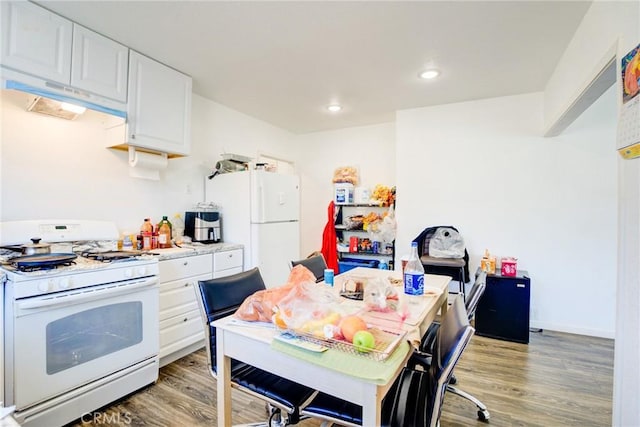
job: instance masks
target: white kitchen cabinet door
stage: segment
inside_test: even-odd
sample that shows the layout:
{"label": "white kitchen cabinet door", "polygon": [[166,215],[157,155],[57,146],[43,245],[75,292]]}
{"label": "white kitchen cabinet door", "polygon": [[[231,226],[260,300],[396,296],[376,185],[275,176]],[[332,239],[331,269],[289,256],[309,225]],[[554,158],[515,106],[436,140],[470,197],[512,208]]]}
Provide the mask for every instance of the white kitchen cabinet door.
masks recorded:
{"label": "white kitchen cabinet door", "polygon": [[188,155],[190,150],[190,136],[192,81],[190,77],[145,56],[131,50],[129,64],[128,133],[127,137],[129,145],[171,154]]}
{"label": "white kitchen cabinet door", "polygon": [[2,29],[2,50],[0,63],[5,67],[52,81],[69,85],[71,70],[72,22],[32,3],[24,1],[18,2],[1,1],[0,5]]}
{"label": "white kitchen cabinet door", "polygon": [[74,23],[73,28],[73,42],[71,76],[71,86],[125,103],[127,101],[128,48],[110,39]]}

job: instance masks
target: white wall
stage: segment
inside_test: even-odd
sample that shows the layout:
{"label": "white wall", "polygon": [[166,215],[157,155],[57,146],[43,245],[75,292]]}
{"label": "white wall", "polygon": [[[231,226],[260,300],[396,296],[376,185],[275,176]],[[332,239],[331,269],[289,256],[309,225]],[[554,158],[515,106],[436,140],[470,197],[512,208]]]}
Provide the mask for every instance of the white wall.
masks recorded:
{"label": "white wall", "polygon": [[[618,426],[640,426],[640,362],[640,273],[640,159],[626,161],[619,159],[619,227],[617,231],[619,242],[617,264],[618,275],[617,288],[614,378],[613,414],[612,424]],[[640,1],[627,2],[598,0],[594,2],[585,15],[571,42],[559,62],[545,90],[545,113],[550,123],[561,115],[567,107],[593,78],[595,73],[612,51],[616,52],[617,79],[616,90],[620,91],[620,59],[640,42]],[[619,91],[617,99],[622,99]]]}
{"label": "white wall", "polygon": [[322,249],[322,234],[328,218],[328,205],[333,198],[333,186],[332,181],[334,170],[340,166],[355,166],[359,169],[360,185],[371,188],[378,184],[390,186],[395,185],[395,127],[393,122],[379,125],[348,128],[340,130],[315,133],[297,136],[295,142],[300,153],[300,159],[302,211],[301,230],[301,254],[305,256],[314,251]]}
{"label": "white wall", "polygon": [[532,281],[531,322],[534,327],[601,336],[613,337],[616,266],[616,206],[617,202],[615,136],[615,93],[610,91],[559,138],[541,138],[543,126],[541,93],[530,94],[402,111],[398,112],[396,126],[398,199],[398,248],[408,248],[411,240],[425,227],[435,225],[455,225],[464,236],[474,272],[485,248],[499,256],[513,255],[519,259],[518,268],[528,270]]}
{"label": "white wall", "polygon": [[544,92],[545,129],[549,128],[567,109],[586,88],[612,57],[616,55],[616,51],[620,54],[626,53],[639,41],[634,34],[640,26],[640,7],[638,1],[621,1],[595,0],[587,12],[548,82]]}
{"label": "white wall", "polygon": [[168,168],[162,172],[160,182],[129,178],[128,153],[105,148],[104,115],[90,111],[72,121],[26,112],[26,95],[11,91],[2,91],[2,131],[0,164],[2,205],[0,221],[49,218],[113,220],[121,231],[137,231],[144,218],[150,216],[155,222],[163,215],[182,213],[204,198],[204,181],[222,152],[233,152],[254,157],[262,150],[288,159],[292,153],[290,133],[198,96],[193,95],[192,126],[192,152],[190,156],[170,160]]}

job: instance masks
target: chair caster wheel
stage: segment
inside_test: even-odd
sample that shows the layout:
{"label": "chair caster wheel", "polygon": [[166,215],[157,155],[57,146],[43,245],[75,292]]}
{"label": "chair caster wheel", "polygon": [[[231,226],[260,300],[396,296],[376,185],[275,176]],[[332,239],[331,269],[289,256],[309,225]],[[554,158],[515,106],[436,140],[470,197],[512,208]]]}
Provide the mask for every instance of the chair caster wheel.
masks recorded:
{"label": "chair caster wheel", "polygon": [[486,422],[490,419],[490,415],[489,411],[485,410],[478,410],[477,414],[480,421]]}
{"label": "chair caster wheel", "polygon": [[453,385],[457,384],[457,377],[456,379],[455,375],[452,375],[448,383],[448,384]]}

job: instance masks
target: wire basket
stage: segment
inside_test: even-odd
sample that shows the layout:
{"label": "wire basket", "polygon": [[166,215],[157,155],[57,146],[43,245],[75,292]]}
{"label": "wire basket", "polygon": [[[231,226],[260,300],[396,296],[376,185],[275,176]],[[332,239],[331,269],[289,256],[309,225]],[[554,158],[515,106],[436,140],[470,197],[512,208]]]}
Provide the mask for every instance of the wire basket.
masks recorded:
{"label": "wire basket", "polygon": [[405,331],[397,331],[382,329],[377,327],[373,327],[368,329],[374,336],[376,343],[375,348],[365,352],[358,350],[353,344],[340,340],[328,338],[321,338],[314,335],[294,330],[287,330],[287,332],[293,334],[303,341],[309,342],[329,348],[338,350],[343,352],[378,361],[382,361],[388,358],[395,350],[401,342],[406,333]]}

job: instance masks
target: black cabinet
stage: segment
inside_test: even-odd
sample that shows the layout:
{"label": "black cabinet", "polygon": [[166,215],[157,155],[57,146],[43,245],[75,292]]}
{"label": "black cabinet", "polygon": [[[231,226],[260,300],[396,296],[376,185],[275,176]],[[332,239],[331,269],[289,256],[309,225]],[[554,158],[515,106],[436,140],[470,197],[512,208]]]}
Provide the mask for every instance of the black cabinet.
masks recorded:
{"label": "black cabinet", "polygon": [[475,322],[476,334],[488,337],[523,343],[529,343],[530,284],[530,279],[527,271],[519,270],[515,277],[503,276],[499,273],[486,275],[486,290],[479,302],[475,316]]}

